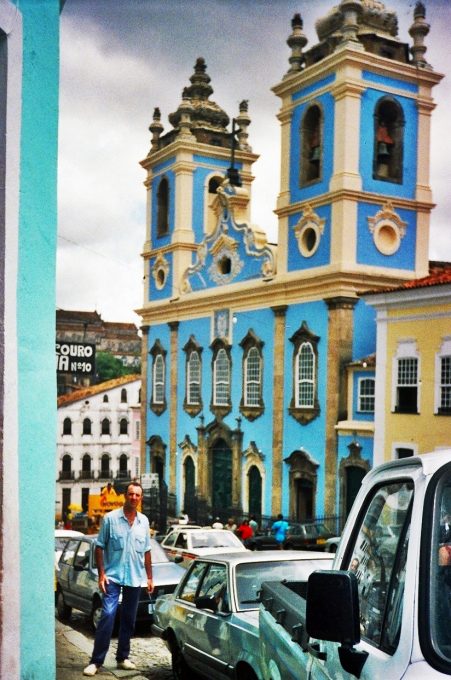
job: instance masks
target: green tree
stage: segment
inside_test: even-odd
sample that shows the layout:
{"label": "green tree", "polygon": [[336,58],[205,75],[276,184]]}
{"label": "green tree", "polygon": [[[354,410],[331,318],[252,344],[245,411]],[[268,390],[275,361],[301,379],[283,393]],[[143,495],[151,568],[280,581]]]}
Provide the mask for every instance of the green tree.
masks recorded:
{"label": "green tree", "polygon": [[126,366],[122,363],[122,361],[113,355],[107,352],[98,352],[96,355],[96,376],[98,382],[102,382],[130,374],[139,374],[141,369],[140,365]]}

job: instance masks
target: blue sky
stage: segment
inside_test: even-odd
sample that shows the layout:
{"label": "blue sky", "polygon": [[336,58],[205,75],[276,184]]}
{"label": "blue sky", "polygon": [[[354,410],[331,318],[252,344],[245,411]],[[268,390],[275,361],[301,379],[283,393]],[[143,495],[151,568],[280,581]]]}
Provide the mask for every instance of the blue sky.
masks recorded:
{"label": "blue sky", "polygon": [[[149,152],[149,127],[154,107],[159,106],[166,131],[170,128],[166,117],[180,105],[182,88],[188,84],[197,57],[204,56],[214,91],[212,98],[233,118],[241,100],[248,99],[251,119],[249,142],[260,158],[254,166],[252,221],[265,230],[271,242],[277,240],[275,210],[280,174],[278,99],[271,91],[288,69],[289,48],[286,44],[294,12],[301,12],[309,47],[318,42],[313,24],[336,3],[323,0],[81,0],[66,0],[61,23],[61,69],[59,187],[59,231],[57,305],[65,309],[96,310],[107,320],[140,322],[133,310],[141,306],[143,297],[141,252],[145,236],[145,174],[138,162]],[[446,0],[426,0],[427,19],[431,26],[426,57],[435,70],[448,76],[435,89],[436,108],[432,120],[431,186],[437,207],[433,212],[430,259],[451,259],[451,137],[449,130],[451,95],[451,53],[450,46],[451,4]],[[400,40],[411,43],[408,33],[415,3],[411,0],[393,0],[384,4],[398,13]]]}

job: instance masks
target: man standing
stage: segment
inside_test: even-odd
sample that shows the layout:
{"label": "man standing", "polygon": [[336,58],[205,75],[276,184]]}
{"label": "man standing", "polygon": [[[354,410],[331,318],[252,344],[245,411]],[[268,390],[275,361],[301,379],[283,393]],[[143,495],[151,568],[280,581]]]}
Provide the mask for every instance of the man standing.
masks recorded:
{"label": "man standing", "polygon": [[129,658],[131,637],[133,633],[144,573],[147,575],[147,589],[150,594],[153,590],[149,526],[147,517],[136,510],[142,498],[142,486],[136,482],[131,482],[127,487],[124,505],[120,509],[111,511],[105,515],[96,543],[95,553],[98,572],[99,589],[103,592],[102,612],[96,632],[94,647],[90,663],[83,671],[85,676],[94,676],[103,663],[109,647],[121,589],[122,597],[119,635],[116,656],[118,669],[133,670],[137,668]]}

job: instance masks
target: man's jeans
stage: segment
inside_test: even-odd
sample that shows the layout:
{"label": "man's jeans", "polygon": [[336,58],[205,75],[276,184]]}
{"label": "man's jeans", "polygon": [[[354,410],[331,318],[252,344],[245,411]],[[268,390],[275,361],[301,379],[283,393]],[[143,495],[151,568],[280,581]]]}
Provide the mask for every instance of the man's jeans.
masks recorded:
{"label": "man's jeans", "polygon": [[[106,587],[106,594],[103,595],[102,612],[96,632],[93,652],[90,663],[94,663],[98,666],[102,665],[108,652],[116,615],[121,590],[121,586],[110,580]],[[134,630],[136,616],[140,595],[141,587],[122,586],[122,599],[120,617],[120,625],[116,658],[118,662],[128,658],[130,653],[130,640]]]}

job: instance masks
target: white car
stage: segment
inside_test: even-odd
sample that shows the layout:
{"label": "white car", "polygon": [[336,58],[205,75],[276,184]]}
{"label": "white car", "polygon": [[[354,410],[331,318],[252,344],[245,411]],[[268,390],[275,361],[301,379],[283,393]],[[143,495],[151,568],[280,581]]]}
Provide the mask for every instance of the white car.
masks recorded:
{"label": "white car", "polygon": [[59,559],[65,546],[69,539],[85,535],[82,532],[73,530],[63,529],[55,529],[55,570],[58,566]]}
{"label": "white car", "polygon": [[238,537],[232,532],[228,530],[217,530],[209,528],[186,530],[182,527],[173,531],[162,541],[161,545],[169,559],[178,563],[187,568],[195,558],[216,553],[248,552]]}
{"label": "white car", "polygon": [[261,680],[259,640],[259,596],[262,582],[286,579],[298,581],[306,581],[311,572],[318,568],[327,569],[332,563],[332,557],[323,552],[274,550],[240,552],[230,555],[224,553],[196,559],[174,593],[160,597],[155,604],[152,632],[164,638],[171,653],[174,678],[178,680],[192,680],[195,671],[210,680],[230,678],[245,680]]}

